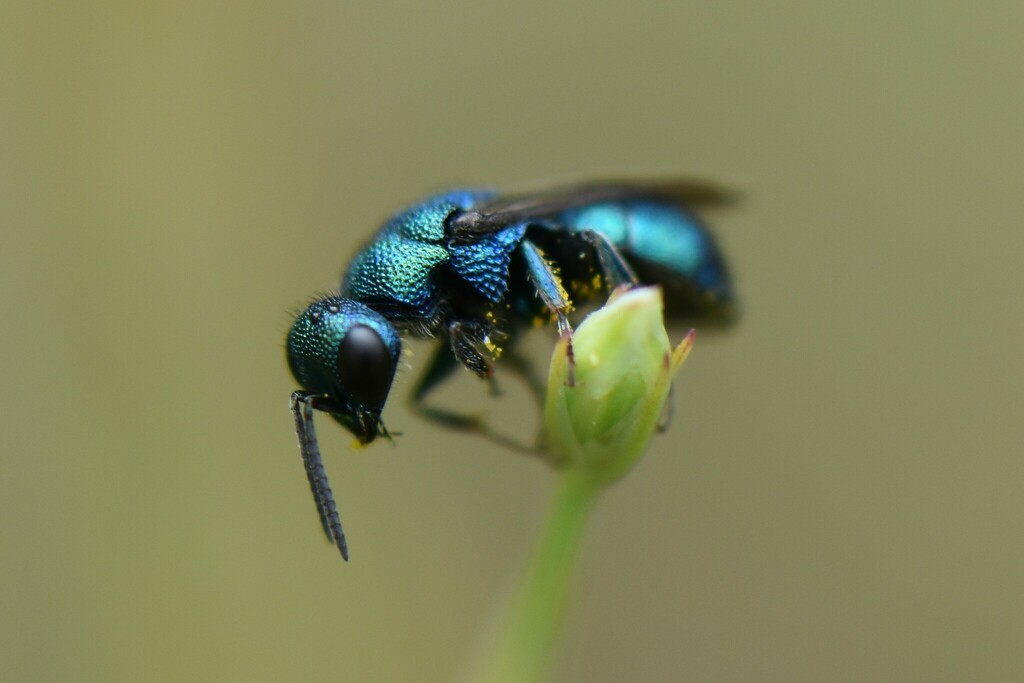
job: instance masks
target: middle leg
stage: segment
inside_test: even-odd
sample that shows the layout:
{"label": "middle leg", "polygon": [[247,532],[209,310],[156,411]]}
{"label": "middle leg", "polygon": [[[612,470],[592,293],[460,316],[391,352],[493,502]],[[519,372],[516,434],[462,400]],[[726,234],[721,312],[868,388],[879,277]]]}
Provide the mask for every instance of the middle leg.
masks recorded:
{"label": "middle leg", "polygon": [[519,248],[524,257],[527,271],[539,297],[556,318],[559,334],[566,342],[566,350],[569,366],[567,383],[570,387],[575,384],[574,369],[575,365],[572,338],[572,329],[567,316],[573,309],[572,303],[554,267],[544,256],[540,249],[529,240],[523,239]]}

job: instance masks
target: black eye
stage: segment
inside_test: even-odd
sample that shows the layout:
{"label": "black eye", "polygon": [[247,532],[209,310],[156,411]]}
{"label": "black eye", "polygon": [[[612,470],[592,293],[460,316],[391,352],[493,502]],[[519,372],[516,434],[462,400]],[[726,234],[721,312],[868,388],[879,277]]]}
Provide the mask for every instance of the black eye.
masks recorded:
{"label": "black eye", "polygon": [[340,376],[346,390],[360,403],[371,404],[381,403],[388,395],[394,372],[393,362],[389,350],[379,335],[366,325],[357,325],[350,329],[342,341],[338,353],[338,365]]}

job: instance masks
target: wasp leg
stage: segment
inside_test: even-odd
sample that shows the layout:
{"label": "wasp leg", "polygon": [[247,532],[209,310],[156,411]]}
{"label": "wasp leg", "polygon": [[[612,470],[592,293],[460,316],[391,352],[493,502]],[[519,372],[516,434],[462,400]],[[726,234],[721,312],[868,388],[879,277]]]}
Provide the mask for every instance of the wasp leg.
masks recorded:
{"label": "wasp leg", "polygon": [[454,355],[449,344],[439,343],[425,371],[417,383],[412,394],[413,401],[417,404],[421,403],[427,394],[451,374],[457,365]]}
{"label": "wasp leg", "polygon": [[480,416],[466,414],[426,405],[425,397],[457,368],[460,362],[456,355],[454,343],[442,343],[438,347],[427,369],[417,384],[412,395],[412,408],[423,418],[448,428],[456,429],[477,434],[501,446],[520,452],[532,455],[537,455],[536,449],[518,442],[491,429]]}
{"label": "wasp leg", "polygon": [[578,234],[595,249],[603,275],[608,283],[608,291],[613,291],[622,285],[630,288],[638,286],[640,282],[635,272],[620,252],[605,235],[597,231],[589,230],[583,230]]}
{"label": "wasp leg", "polygon": [[313,422],[313,409],[320,409],[317,403],[323,398],[319,395],[302,391],[296,391],[291,395],[290,408],[293,415],[301,454],[310,487],[324,531],[329,541],[338,547],[344,560],[348,560],[348,549],[334,497],[323,464]]}
{"label": "wasp leg", "polygon": [[427,419],[451,428],[470,430],[477,430],[480,426],[480,419],[475,416],[458,413],[426,405],[425,400],[427,395],[457,368],[458,362],[450,343],[440,343],[437,348],[426,370],[418,382],[412,394],[412,407],[418,414]]}
{"label": "wasp leg", "polygon": [[[603,274],[608,282],[609,290],[614,291],[620,287],[633,288],[639,286],[640,282],[635,272],[620,252],[604,234],[591,230],[583,230],[578,234],[595,248]],[[661,415],[657,425],[657,431],[662,432],[667,430],[671,424],[674,414],[674,383],[672,383]]]}
{"label": "wasp leg", "polygon": [[424,398],[443,381],[461,364],[471,370],[479,377],[490,381],[492,394],[497,392],[493,377],[493,368],[476,347],[486,343],[486,335],[479,326],[457,321],[449,325],[449,343],[439,344],[426,370],[415,387],[412,397],[412,406],[421,416],[449,427],[479,431],[483,422],[479,417],[427,406]]}
{"label": "wasp leg", "polygon": [[482,379],[490,379],[493,374],[493,368],[491,364],[479,350],[479,346],[487,346],[488,342],[487,333],[482,326],[467,322],[459,321],[449,323],[448,332],[451,349],[456,360]]}
{"label": "wasp leg", "polygon": [[566,351],[569,369],[567,381],[567,386],[573,386],[575,382],[574,369],[575,365],[572,338],[572,329],[567,316],[573,307],[568,295],[552,265],[548,262],[538,247],[524,238],[519,247],[523,254],[529,275],[540,298],[548,308],[556,317],[559,334],[566,342]]}

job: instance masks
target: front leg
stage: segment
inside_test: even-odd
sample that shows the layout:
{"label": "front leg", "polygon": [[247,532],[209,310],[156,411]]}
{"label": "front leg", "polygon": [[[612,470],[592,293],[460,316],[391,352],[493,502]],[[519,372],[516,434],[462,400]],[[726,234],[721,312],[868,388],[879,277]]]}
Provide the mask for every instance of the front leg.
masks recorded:
{"label": "front leg", "polygon": [[451,349],[456,360],[482,379],[491,379],[493,375],[493,367],[481,351],[483,347],[493,355],[497,355],[498,350],[491,338],[491,327],[476,322],[455,320],[448,325],[448,335]]}
{"label": "front leg", "polygon": [[437,347],[433,356],[412,394],[412,407],[422,417],[447,427],[466,430],[480,430],[482,419],[475,415],[460,413],[426,404],[426,397],[432,390],[446,379],[458,366],[458,362],[454,354],[450,343],[441,342]]}
{"label": "front leg", "polygon": [[477,434],[501,446],[530,455],[537,455],[536,449],[493,430],[481,416],[457,412],[427,404],[425,399],[429,393],[455,370],[460,363],[475,372],[479,377],[490,380],[493,391],[493,368],[477,347],[490,348],[493,344],[486,326],[464,321],[449,324],[449,340],[438,347],[424,374],[412,393],[412,407],[422,417],[443,426]]}
{"label": "front leg", "polygon": [[491,341],[491,333],[486,325],[470,321],[453,321],[447,324],[447,343],[442,342],[437,348],[426,370],[414,389],[412,400],[413,407],[421,416],[449,427],[463,429],[480,430],[481,419],[477,416],[449,411],[427,405],[426,396],[447,378],[461,363],[479,377],[490,381],[493,393],[495,389],[492,366],[479,348],[496,349]]}

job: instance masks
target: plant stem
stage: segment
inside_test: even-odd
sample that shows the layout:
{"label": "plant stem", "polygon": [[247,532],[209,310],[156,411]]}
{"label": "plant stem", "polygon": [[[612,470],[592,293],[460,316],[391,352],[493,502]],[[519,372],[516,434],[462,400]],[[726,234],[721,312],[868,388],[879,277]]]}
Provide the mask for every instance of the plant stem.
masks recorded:
{"label": "plant stem", "polygon": [[499,625],[496,642],[480,676],[474,679],[491,683],[509,682],[526,683],[545,680],[553,649],[563,622],[584,530],[603,485],[585,472],[566,470],[561,472],[544,531],[523,577]]}

